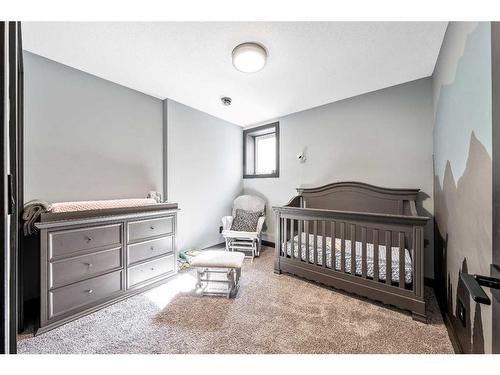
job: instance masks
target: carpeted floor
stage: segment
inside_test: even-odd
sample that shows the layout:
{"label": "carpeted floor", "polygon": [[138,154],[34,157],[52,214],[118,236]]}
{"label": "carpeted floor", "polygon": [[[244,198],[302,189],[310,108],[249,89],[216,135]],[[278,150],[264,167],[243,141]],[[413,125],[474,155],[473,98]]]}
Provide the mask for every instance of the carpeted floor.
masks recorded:
{"label": "carpeted floor", "polygon": [[430,320],[428,324],[413,321],[409,313],[330,289],[288,275],[274,275],[273,270],[274,249],[267,249],[252,263],[245,261],[238,297],[230,300],[219,297],[199,297],[193,294],[195,281],[193,270],[180,274],[163,286],[121,302],[83,318],[41,335],[22,339],[18,346],[19,353],[454,353],[433,294],[427,289]]}

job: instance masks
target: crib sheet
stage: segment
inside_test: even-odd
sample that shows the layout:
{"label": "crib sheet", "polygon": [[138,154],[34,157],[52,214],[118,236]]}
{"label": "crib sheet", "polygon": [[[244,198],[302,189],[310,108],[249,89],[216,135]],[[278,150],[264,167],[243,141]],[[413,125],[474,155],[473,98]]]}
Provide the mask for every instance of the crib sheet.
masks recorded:
{"label": "crib sheet", "polygon": [[[391,278],[392,282],[399,282],[399,247],[391,247]],[[379,280],[386,280],[386,245],[379,245]],[[373,278],[374,260],[374,246],[371,242],[366,244],[367,256],[367,276]],[[407,284],[412,283],[412,259],[409,251],[405,248],[405,262],[404,269],[405,273],[404,277]],[[356,260],[355,271],[357,275],[362,275],[362,242],[356,241],[355,245]],[[345,242],[345,272],[350,274],[351,268],[351,241],[346,239]],[[335,238],[335,270],[341,270],[341,238]],[[331,267],[332,263],[332,241],[331,237],[326,237],[326,263],[327,267]],[[317,264],[322,265],[322,256],[323,236],[317,235]],[[314,263],[314,235],[309,233],[309,261]],[[306,233],[302,233],[301,259],[306,261]],[[298,257],[298,234],[294,238],[294,257]],[[291,241],[287,241],[286,253],[291,256]]]}

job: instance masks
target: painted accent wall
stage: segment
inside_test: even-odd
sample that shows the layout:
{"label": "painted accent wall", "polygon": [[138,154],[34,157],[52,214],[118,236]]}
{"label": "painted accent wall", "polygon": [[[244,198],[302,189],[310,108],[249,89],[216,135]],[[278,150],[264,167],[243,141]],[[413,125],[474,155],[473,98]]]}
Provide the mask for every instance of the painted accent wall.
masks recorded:
{"label": "painted accent wall", "polygon": [[147,95],[28,52],[24,50],[25,90],[25,200],[38,199],[49,201],[86,200],[145,197],[150,190],[162,191],[162,150],[163,114],[162,101]]}
{"label": "painted accent wall", "polygon": [[168,126],[167,166],[168,172],[168,200],[178,202],[181,209],[178,215],[178,245],[180,250],[209,247],[223,242],[223,238],[219,233],[222,217],[231,213],[232,202],[242,191],[242,128],[172,100],[167,100]]}
{"label": "painted accent wall", "polygon": [[[244,179],[244,191],[262,196],[267,201],[267,226],[266,239],[274,241],[275,222],[272,207],[286,204],[296,193],[296,188],[301,185],[318,186],[337,181],[358,181],[386,187],[401,188],[418,188],[422,190],[418,207],[420,215],[433,216],[432,134],[433,128],[432,93],[431,80],[427,78],[380,90],[293,114],[277,119],[280,123],[280,178]],[[430,222],[425,231],[425,237],[429,242],[425,249],[425,275],[433,278],[433,226]],[[305,152],[307,160],[304,164],[299,163],[296,156],[301,150]]]}
{"label": "painted accent wall", "polygon": [[[489,275],[492,252],[492,93],[491,78],[491,23],[453,22],[448,26],[433,76],[434,119],[434,161],[436,241],[436,284],[442,307],[446,310],[459,340],[463,352],[491,352],[491,307],[474,303],[459,278],[460,271],[476,274]],[[465,327],[458,318],[459,304],[464,306],[466,312]],[[488,288],[483,289],[490,294]]]}

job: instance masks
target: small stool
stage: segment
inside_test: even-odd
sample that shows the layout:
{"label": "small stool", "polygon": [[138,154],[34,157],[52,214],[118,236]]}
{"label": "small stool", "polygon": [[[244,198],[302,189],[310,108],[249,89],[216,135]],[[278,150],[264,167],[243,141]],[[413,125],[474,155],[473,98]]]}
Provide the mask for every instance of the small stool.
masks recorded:
{"label": "small stool", "polygon": [[[205,250],[199,255],[195,257],[191,263],[191,266],[197,268],[197,281],[196,288],[200,290],[202,295],[221,295],[230,298],[235,297],[238,290],[241,273],[241,268],[244,260],[245,254],[238,252],[230,252],[223,250]],[[209,289],[209,283],[227,284],[227,290]],[[226,276],[217,280],[217,275],[224,275]]]}

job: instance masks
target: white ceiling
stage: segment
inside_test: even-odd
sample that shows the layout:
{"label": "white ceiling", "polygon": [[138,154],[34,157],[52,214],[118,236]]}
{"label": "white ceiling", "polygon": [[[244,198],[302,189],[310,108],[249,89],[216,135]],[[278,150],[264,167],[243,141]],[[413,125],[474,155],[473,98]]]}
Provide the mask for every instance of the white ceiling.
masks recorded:
{"label": "white ceiling", "polygon": [[[23,47],[29,51],[92,74],[162,99],[169,98],[236,124],[244,126],[259,123],[288,114],[346,98],[432,75],[446,28],[447,22],[263,22],[199,23],[189,22],[99,23],[23,22]],[[261,42],[269,52],[267,64],[260,72],[248,74],[237,71],[231,64],[231,52],[236,45],[248,41]],[[233,100],[231,107],[222,106],[220,96],[230,96]]]}

